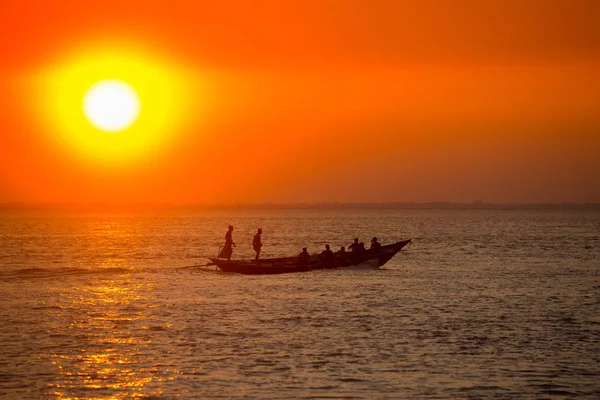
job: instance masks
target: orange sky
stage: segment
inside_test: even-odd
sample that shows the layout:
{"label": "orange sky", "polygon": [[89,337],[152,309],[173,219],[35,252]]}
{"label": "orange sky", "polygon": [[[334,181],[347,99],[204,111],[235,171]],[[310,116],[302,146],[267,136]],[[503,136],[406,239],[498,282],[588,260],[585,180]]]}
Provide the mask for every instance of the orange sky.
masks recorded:
{"label": "orange sky", "polygon": [[[475,0],[401,1],[176,1],[36,1],[0,0],[0,103],[3,125],[0,131],[0,202],[133,202],[168,203],[453,201],[458,202],[600,202],[600,41],[600,1],[542,0],[488,2]],[[46,126],[38,107],[41,95],[35,83],[42,72],[75,56],[92,53],[100,42],[106,49],[126,47],[184,72],[190,96],[180,100],[189,111],[162,148],[135,162],[120,165],[89,159]]]}

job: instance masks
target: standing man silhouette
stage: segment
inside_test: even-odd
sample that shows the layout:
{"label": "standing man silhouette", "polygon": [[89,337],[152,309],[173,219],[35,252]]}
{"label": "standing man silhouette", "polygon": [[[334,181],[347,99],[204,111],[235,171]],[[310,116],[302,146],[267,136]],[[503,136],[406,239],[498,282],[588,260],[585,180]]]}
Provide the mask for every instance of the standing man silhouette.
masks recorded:
{"label": "standing man silhouette", "polygon": [[258,260],[261,250],[262,244],[261,239],[262,229],[258,228],[257,232],[254,236],[253,241],[253,247],[256,254],[255,260]]}
{"label": "standing man silhouette", "polygon": [[235,247],[235,244],[232,239],[233,226],[229,226],[227,232],[225,236],[225,244],[218,257],[221,258],[225,258],[229,261],[231,257],[232,253],[232,247]]}

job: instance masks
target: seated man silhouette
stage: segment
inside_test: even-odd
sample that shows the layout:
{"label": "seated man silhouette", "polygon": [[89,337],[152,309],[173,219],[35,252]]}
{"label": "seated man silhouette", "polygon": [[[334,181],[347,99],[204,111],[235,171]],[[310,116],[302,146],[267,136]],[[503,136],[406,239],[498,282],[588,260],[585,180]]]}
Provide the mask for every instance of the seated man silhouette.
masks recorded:
{"label": "seated man silhouette", "polygon": [[304,247],[301,252],[298,256],[297,262],[297,266],[303,268],[308,269],[310,256],[308,252],[306,247]]}
{"label": "seated man silhouette", "polygon": [[371,245],[370,249],[374,252],[381,252],[382,247],[380,243],[378,241],[377,237],[373,237],[371,241]]}
{"label": "seated man silhouette", "polygon": [[334,262],[335,258],[334,254],[331,250],[329,244],[327,244],[325,250],[320,254],[321,260],[321,261],[324,265],[327,268],[331,268],[334,266]]}
{"label": "seated man silhouette", "polygon": [[348,260],[348,254],[345,249],[345,246],[341,246],[340,250],[335,253],[336,259],[336,264],[339,266],[344,266],[347,264]]}
{"label": "seated man silhouette", "polygon": [[354,242],[348,247],[352,250],[350,254],[351,261],[356,263],[360,261],[365,251],[364,243],[357,241],[360,239],[356,238],[355,237]]}

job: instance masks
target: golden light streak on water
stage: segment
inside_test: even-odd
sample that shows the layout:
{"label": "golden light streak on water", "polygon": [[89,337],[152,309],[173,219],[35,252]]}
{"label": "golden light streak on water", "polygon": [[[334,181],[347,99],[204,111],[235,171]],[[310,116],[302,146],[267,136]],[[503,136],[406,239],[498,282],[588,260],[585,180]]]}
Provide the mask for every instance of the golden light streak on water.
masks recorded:
{"label": "golden light streak on water", "polygon": [[[121,276],[117,278],[96,278],[75,292],[70,291],[62,293],[62,300],[65,304],[57,317],[70,319],[67,331],[62,333],[71,336],[83,345],[76,354],[63,355],[59,353],[50,354],[49,357],[56,368],[57,380],[51,389],[52,396],[61,399],[71,399],[73,389],[84,389],[90,393],[86,398],[95,399],[120,399],[152,395],[157,397],[163,392],[159,387],[149,390],[146,386],[153,382],[160,382],[164,380],[158,372],[157,359],[153,359],[144,353],[143,348],[151,345],[152,341],[147,337],[132,333],[133,326],[137,330],[140,325],[147,329],[148,309],[142,306],[147,302],[152,287],[144,283],[137,282],[130,276]],[[172,369],[170,373],[176,375],[177,371]]]}

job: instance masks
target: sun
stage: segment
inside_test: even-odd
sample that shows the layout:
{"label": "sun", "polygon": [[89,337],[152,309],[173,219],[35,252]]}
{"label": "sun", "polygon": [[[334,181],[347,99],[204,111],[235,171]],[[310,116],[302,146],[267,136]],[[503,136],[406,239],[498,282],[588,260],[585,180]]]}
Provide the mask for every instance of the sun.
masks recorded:
{"label": "sun", "polygon": [[149,49],[141,43],[118,46],[111,42],[103,43],[90,42],[81,44],[31,75],[32,89],[36,93],[34,105],[38,108],[40,129],[48,133],[51,143],[90,165],[113,166],[137,165],[155,160],[157,155],[171,151],[191,132],[186,129],[192,118],[196,121],[199,114],[198,107],[191,114],[191,104],[200,105],[200,115],[205,115],[206,102],[198,100],[197,94],[204,92],[194,82],[198,79],[188,69],[161,53]]}
{"label": "sun", "polygon": [[92,85],[85,94],[83,101],[83,110],[86,117],[91,124],[98,129],[107,132],[118,132],[126,129],[132,125],[137,119],[140,113],[140,100],[136,91],[128,84],[119,80],[103,80]]}

